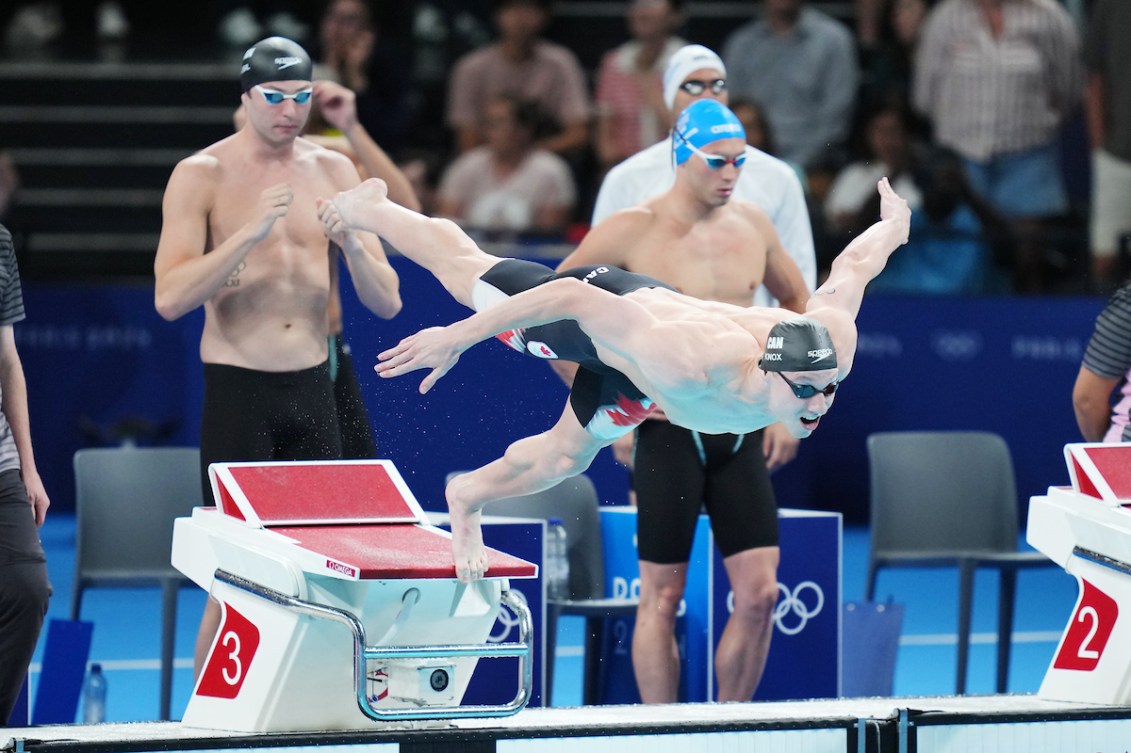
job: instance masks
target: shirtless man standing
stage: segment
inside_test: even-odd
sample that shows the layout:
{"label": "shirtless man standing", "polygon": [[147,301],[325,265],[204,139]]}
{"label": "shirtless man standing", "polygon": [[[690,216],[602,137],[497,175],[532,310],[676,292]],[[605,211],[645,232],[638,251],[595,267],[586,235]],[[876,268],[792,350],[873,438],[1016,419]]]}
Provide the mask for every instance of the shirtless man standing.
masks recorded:
{"label": "shirtless man standing", "polygon": [[[649,703],[677,702],[681,663],[674,628],[684,593],[693,539],[700,510],[706,507],[734,594],[733,608],[714,657],[719,701],[750,701],[762,676],[773,632],[773,612],[778,598],[777,569],[780,558],[776,502],[770,479],[770,452],[763,454],[763,432],[706,435],[670,423],[659,410],[637,427],[633,467],[641,592],[632,641],[633,664],[641,699]],[[672,189],[633,208],[617,212],[597,226],[557,269],[605,263],[662,280],[689,296],[741,306],[752,306],[755,292],[763,289],[790,310],[802,314],[809,292],[798,266],[782,246],[769,216],[756,205],[733,197],[747,157],[744,129],[736,116],[719,100],[704,98],[691,102],[678,117],[671,136],[675,181]],[[797,444],[780,425],[775,425],[794,452]],[[560,373],[567,364],[557,360],[555,367]],[[770,444],[782,450],[783,437]]]}
{"label": "shirtless man standing", "polygon": [[540,264],[496,257],[483,251],[451,221],[422,216],[387,201],[383,184],[375,179],[317,204],[328,232],[359,229],[378,233],[406,256],[430,271],[457,301],[476,310],[474,315],[450,325],[422,330],[379,355],[378,373],[386,378],[428,368],[419,390],[426,393],[472,345],[496,335],[533,356],[578,361],[581,367],[562,416],[549,431],[514,442],[500,459],[452,480],[447,487],[456,575],[465,582],[482,577],[487,566],[480,525],[481,511],[491,500],[537,492],[585,470],[600,449],[634,428],[658,405],[673,423],[707,434],[750,432],[780,420],[797,439],[810,436],[832,404],[837,387],[851,370],[857,339],[855,321],[867,283],[881,272],[892,252],[907,241],[911,212],[884,179],[879,184],[882,219],[857,237],[837,258],[825,283],[808,301],[804,317],[780,308],[743,307],[682,295],[659,281],[610,266],[579,267],[557,274]]}
{"label": "shirtless man standing", "polygon": [[[272,36],[245,52],[240,78],[247,118],[241,130],[178,163],[170,177],[163,200],[163,226],[155,261],[155,306],[162,316],[171,321],[203,305],[205,318],[200,348],[205,384],[200,446],[206,499],[210,497],[207,469],[210,462],[339,458],[341,450],[334,398],[327,363],[327,305],[330,292],[330,242],[340,248],[361,302],[377,315],[389,319],[400,310],[399,282],[377,239],[342,229],[327,235],[315,212],[315,198],[358,186],[358,173],[349,158],[298,138],[309,113],[312,95],[311,62],[304,49],[290,40]],[[197,639],[196,668],[198,675],[219,623],[219,605],[209,600]]]}

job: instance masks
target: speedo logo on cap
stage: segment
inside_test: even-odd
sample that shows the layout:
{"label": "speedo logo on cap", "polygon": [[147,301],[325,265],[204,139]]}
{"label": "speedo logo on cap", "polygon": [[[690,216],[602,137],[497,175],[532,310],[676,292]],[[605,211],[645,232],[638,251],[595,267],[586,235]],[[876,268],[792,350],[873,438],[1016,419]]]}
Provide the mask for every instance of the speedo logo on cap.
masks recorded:
{"label": "speedo logo on cap", "polygon": [[296,56],[282,56],[274,58],[274,62],[278,69],[281,70],[303,63],[303,59]]}
{"label": "speedo logo on cap", "polygon": [[824,359],[834,354],[833,349],[829,348],[821,348],[823,349],[809,350],[806,355],[814,362]]}
{"label": "speedo logo on cap", "polygon": [[[769,349],[782,349],[784,346],[784,338],[781,336],[769,336],[766,348]],[[776,357],[780,359],[780,354]]]}

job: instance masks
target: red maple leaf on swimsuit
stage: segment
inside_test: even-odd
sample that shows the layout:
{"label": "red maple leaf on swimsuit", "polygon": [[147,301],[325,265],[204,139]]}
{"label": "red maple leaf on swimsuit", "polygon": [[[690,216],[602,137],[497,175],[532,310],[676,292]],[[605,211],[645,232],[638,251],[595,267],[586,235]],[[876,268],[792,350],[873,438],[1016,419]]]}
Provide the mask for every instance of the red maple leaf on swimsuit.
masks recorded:
{"label": "red maple leaf on swimsuit", "polygon": [[654,404],[646,398],[639,400],[631,400],[622,395],[618,395],[617,402],[617,409],[607,408],[606,412],[613,424],[619,426],[635,426],[644,421],[655,409]]}

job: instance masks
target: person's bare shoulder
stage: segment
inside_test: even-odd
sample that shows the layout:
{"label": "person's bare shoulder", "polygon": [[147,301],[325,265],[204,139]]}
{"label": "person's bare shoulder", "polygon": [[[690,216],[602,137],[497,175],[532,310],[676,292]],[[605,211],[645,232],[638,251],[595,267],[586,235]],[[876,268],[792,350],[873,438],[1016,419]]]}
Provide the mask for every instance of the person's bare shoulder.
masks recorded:
{"label": "person's bare shoulder", "polygon": [[304,159],[311,159],[319,171],[329,176],[336,185],[343,188],[351,187],[361,181],[356,166],[350,157],[341,152],[305,138],[296,140],[296,149]]}
{"label": "person's bare shoulder", "polygon": [[560,265],[559,269],[591,264],[607,264],[626,267],[639,240],[652,226],[656,219],[656,214],[648,204],[618,211],[612,214],[589,231],[576,250]]}
{"label": "person's bare shoulder", "polygon": [[211,147],[186,157],[176,164],[170,178],[167,193],[176,190],[198,194],[208,191],[222,180],[223,168],[221,156],[214,152]]}
{"label": "person's bare shoulder", "polygon": [[772,222],[768,214],[754,202],[744,199],[732,199],[728,204],[736,214],[745,220],[754,224],[761,230],[768,226],[772,228]]}

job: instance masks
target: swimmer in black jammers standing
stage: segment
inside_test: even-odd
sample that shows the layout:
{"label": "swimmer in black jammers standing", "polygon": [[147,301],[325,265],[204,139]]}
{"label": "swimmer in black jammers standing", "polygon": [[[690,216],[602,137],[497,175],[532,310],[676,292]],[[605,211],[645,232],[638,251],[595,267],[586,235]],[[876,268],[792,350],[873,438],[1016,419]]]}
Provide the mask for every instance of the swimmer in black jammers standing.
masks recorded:
{"label": "swimmer in black jammers standing", "polygon": [[[291,40],[272,36],[246,51],[239,76],[247,119],[240,131],[179,162],[168,183],[163,200],[163,226],[155,261],[155,306],[170,321],[203,306],[205,315],[200,347],[205,384],[200,447],[203,474],[211,462],[339,458],[341,451],[337,416],[327,362],[327,304],[330,288],[330,242],[341,249],[360,300],[379,317],[390,318],[400,310],[399,282],[375,236],[343,230],[327,235],[315,209],[315,198],[356,187],[361,179],[349,158],[299,138],[312,103],[312,65],[306,52]],[[219,605],[209,600],[197,641],[195,670],[199,674],[219,623]],[[205,474],[206,503],[211,503]]]}

